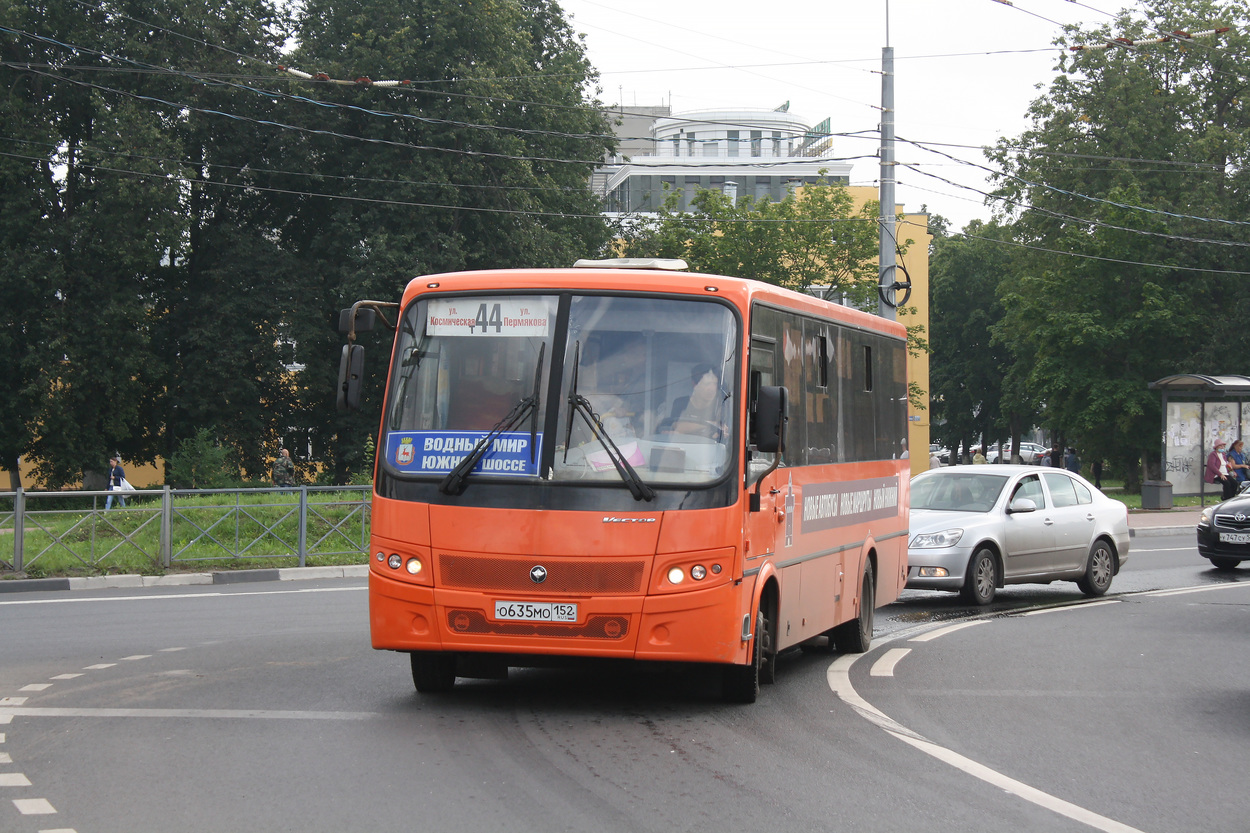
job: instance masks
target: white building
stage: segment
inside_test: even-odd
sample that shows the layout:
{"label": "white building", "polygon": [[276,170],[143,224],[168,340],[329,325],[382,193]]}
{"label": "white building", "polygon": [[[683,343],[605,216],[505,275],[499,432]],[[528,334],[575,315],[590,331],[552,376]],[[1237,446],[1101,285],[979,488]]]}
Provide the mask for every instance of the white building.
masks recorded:
{"label": "white building", "polygon": [[[596,178],[609,213],[652,212],[662,205],[669,191],[681,191],[680,210],[687,210],[698,188],[717,189],[737,198],[747,196],[779,202],[797,185],[826,181],[848,185],[852,164],[822,158],[832,148],[828,119],[814,128],[804,119],[788,112],[788,106],[774,110],[740,108],[693,111],[672,115],[651,107],[642,119],[633,111],[618,114],[621,143],[619,155],[610,161]],[[648,136],[640,137],[626,130],[638,129],[652,115]]]}

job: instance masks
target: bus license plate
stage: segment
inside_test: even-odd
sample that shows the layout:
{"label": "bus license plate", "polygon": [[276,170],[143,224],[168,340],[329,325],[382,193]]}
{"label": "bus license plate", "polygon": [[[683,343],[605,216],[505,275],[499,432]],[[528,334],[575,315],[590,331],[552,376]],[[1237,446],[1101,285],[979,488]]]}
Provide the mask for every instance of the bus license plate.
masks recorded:
{"label": "bus license plate", "polygon": [[1219,540],[1224,543],[1245,544],[1250,544],[1250,533],[1219,533]]}
{"label": "bus license plate", "polygon": [[546,622],[577,623],[577,603],[543,603],[496,600],[495,605],[495,619]]}

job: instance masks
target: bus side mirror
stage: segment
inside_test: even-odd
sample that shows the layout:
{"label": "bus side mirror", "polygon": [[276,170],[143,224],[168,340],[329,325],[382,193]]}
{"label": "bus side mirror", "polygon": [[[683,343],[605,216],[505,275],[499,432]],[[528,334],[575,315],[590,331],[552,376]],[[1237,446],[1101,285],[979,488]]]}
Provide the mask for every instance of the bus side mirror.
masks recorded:
{"label": "bus side mirror", "polygon": [[[378,313],[373,308],[361,307],[356,310],[354,326],[354,333],[373,331]],[[341,334],[347,334],[352,331],[352,308],[341,310],[339,317],[338,329]]]}
{"label": "bus side mirror", "polygon": [[760,386],[757,395],[755,417],[756,450],[763,453],[776,453],[785,451],[785,427],[788,420],[788,394],[785,386]]}
{"label": "bus side mirror", "polygon": [[363,345],[343,345],[338,380],[337,407],[338,411],[359,410],[363,367]]}

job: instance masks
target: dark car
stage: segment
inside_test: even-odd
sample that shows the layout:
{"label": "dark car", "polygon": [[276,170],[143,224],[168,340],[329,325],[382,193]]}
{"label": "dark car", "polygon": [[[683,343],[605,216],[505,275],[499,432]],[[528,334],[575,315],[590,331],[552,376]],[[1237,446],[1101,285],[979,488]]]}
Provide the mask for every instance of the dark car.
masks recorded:
{"label": "dark car", "polygon": [[1202,511],[1197,527],[1197,543],[1200,556],[1209,559],[1213,566],[1222,570],[1233,570],[1243,561],[1250,561],[1250,492],[1241,494],[1221,503],[1206,508]]}

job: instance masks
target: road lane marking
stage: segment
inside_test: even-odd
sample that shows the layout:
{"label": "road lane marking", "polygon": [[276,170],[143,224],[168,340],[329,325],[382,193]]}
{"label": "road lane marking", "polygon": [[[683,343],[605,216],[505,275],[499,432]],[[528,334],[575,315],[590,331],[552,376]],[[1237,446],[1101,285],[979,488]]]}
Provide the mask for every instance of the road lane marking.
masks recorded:
{"label": "road lane marking", "polygon": [[215,592],[193,593],[161,594],[137,596],[99,597],[82,598],[78,597],[64,598],[0,601],[0,606],[56,604],[75,604],[132,601],[155,601],[173,599],[205,599],[236,598],[244,596],[256,596],[298,594],[344,592],[365,592],[368,586],[354,586],[337,588],[314,588],[262,591]]}
{"label": "road lane marking", "polygon": [[22,773],[0,773],[0,787],[19,787],[32,786],[30,780]]}
{"label": "road lane marking", "polygon": [[11,756],[7,753],[0,752],[0,764],[11,764],[12,762]]}
{"label": "road lane marking", "polygon": [[123,657],[118,661],[133,661],[145,659],[151,657],[151,655],[133,655],[131,656]]}
{"label": "road lane marking", "polygon": [[67,680],[74,679],[78,677],[85,676],[81,673],[65,673],[67,674],[62,674],[51,677],[48,679],[57,680]]}
{"label": "road lane marking", "polygon": [[870,671],[870,676],[879,677],[892,677],[894,672],[895,665],[904,657],[911,652],[911,648],[894,648],[885,652],[878,661],[874,663]]}
{"label": "road lane marking", "polygon": [[13,697],[9,696],[0,698],[0,707],[11,706],[21,706],[30,698],[24,697]]}
{"label": "road lane marking", "polygon": [[1213,590],[1224,589],[1230,587],[1250,587],[1250,582],[1231,582],[1224,583],[1166,590],[1150,591],[1144,592],[1143,595],[1154,597],[1162,597],[1202,592]]}
{"label": "road lane marking", "polygon": [[899,723],[863,699],[854,688],[850,680],[850,668],[864,654],[848,654],[840,657],[831,664],[827,671],[827,681],[832,691],[864,718],[893,736],[907,743],[915,748],[968,774],[1029,802],[1107,833],[1144,833],[1139,830],[1060,799],[995,771],[950,750],[944,748]]}
{"label": "road lane marking", "polygon": [[1052,613],[1079,610],[1095,607],[1115,604],[1119,604],[1121,600],[1115,599],[1110,599],[1094,602],[1081,602],[1036,610],[1028,611],[1011,615],[1026,616],[1031,616],[1042,615]]}
{"label": "road lane marking", "polygon": [[83,670],[101,670],[113,667],[117,664],[115,663],[101,663],[85,667]]}
{"label": "road lane marking", "polygon": [[10,707],[0,706],[0,722],[7,722],[4,717],[106,717],[178,718],[235,719],[294,719],[317,720],[367,720],[382,716],[378,713],[367,712],[274,710],[254,709],[163,709],[115,708],[66,708]]}
{"label": "road lane marking", "polygon": [[18,691],[40,692],[52,687],[52,683],[43,683],[41,684],[30,684],[22,687]]}
{"label": "road lane marking", "polygon": [[19,812],[24,815],[37,815],[56,814],[57,812],[47,800],[42,798],[37,798],[33,799],[14,799],[13,802]]}
{"label": "road lane marking", "polygon": [[983,619],[959,623],[930,631],[910,639],[909,642],[927,642],[956,631],[977,625],[985,624],[987,620]]}
{"label": "road lane marking", "polygon": [[167,648],[159,649],[160,652],[176,652],[186,650],[186,647],[171,647]]}

